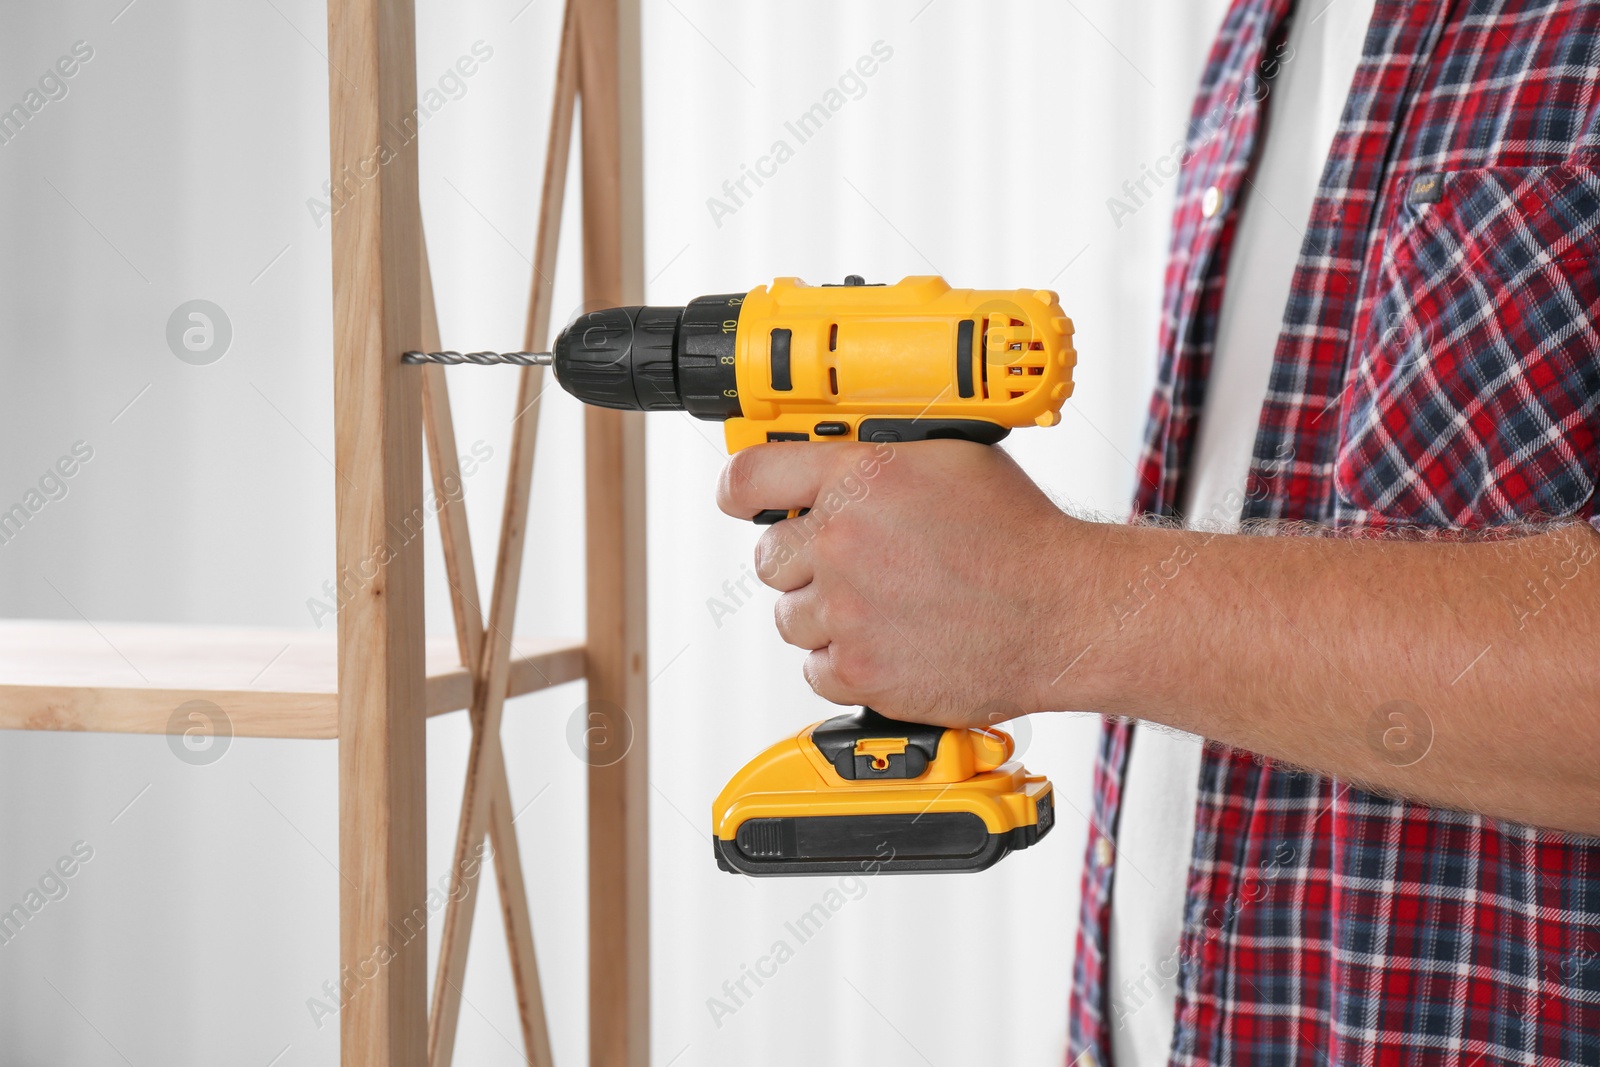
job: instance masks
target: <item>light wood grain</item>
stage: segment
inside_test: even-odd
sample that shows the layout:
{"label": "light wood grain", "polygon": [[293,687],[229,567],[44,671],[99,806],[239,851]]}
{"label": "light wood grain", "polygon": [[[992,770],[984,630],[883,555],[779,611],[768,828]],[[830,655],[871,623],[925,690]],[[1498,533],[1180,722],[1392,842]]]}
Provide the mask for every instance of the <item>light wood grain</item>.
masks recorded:
{"label": "light wood grain", "polygon": [[[604,736],[612,747],[631,732],[631,747],[621,760],[603,765],[610,755],[592,761],[589,774],[590,1063],[595,1067],[647,1067],[649,1058],[648,725],[646,659],[644,434],[643,415],[589,407],[585,414],[589,694],[591,711],[611,720]],[[589,307],[635,304],[643,300],[639,15],[636,0],[577,0],[579,20],[585,303]]]}
{"label": "light wood grain", "polygon": [[517,1000],[527,1062],[533,1067],[553,1067],[553,1058],[538,966],[520,846],[515,829],[506,769],[503,756],[485,770],[490,776],[491,799],[489,829],[502,914]]}
{"label": "light wood grain", "polygon": [[[263,695],[276,692],[332,695],[337,692],[335,669],[335,636],[331,628],[321,631],[164,624],[25,619],[0,619],[0,697],[15,686],[47,686],[68,689],[146,689],[239,690]],[[452,667],[449,644],[428,649],[430,671]],[[437,651],[446,654],[444,661],[433,658]]]}
{"label": "light wood grain", "polygon": [[[420,367],[423,392],[424,430],[435,497],[440,503],[438,518],[461,664],[472,670],[478,663],[483,630],[482,612],[464,502],[464,492],[444,365],[426,363]],[[423,348],[428,352],[442,349],[428,252],[424,235],[422,242],[419,294]]]}
{"label": "light wood grain", "polygon": [[[452,893],[446,913],[435,976],[429,1036],[429,1067],[449,1067],[452,1057],[477,894],[473,867],[469,863],[488,829],[493,834],[495,861],[528,1058],[535,1067],[547,1067],[550,1055],[518,846],[509,808],[509,795],[498,734],[503,705],[503,664],[509,651],[504,640],[514,620],[523,556],[540,401],[544,386],[543,367],[528,367],[521,372],[514,416],[511,456],[488,627],[480,649],[479,688],[473,709],[475,731],[469,755],[455,856],[465,892]],[[569,8],[558,53],[557,74],[524,350],[544,349],[550,314],[550,281],[556,257],[576,80],[573,19]]]}
{"label": "light wood grain", "polygon": [[341,574],[371,575],[341,609],[338,620],[341,973],[373,974],[351,992],[340,1013],[341,1063],[348,1067],[423,1067],[426,1041],[426,794],[424,709],[422,537],[405,533],[422,515],[422,422],[420,377],[401,364],[399,355],[422,341],[418,303],[421,244],[415,138],[402,132],[416,122],[414,5],[411,0],[328,0],[332,181],[341,188],[355,187],[332,217],[336,500],[336,564]]}
{"label": "light wood grain", "polygon": [[[586,654],[582,643],[570,640],[518,636],[511,640],[512,652],[506,679],[506,698],[512,698],[585,677]],[[475,682],[467,670],[458,665],[428,679],[429,716],[470,708]]]}
{"label": "light wood grain", "polygon": [[475,727],[469,749],[453,870],[461,887],[452,895],[446,912],[435,979],[428,1054],[431,1063],[447,1062],[454,1039],[476,898],[477,866],[471,863],[488,828],[493,770],[502,760],[499,735],[509,670],[510,640],[520,582],[536,428],[538,396],[542,386],[543,368],[527,367],[519,374],[518,409],[527,412],[514,426],[494,585],[471,714]]}
{"label": "light wood grain", "polygon": [[[489,830],[526,1054],[533,1067],[547,1067],[552,1061],[532,929],[503,753],[497,745],[477,771],[488,778]],[[446,495],[456,449],[443,367],[424,368],[436,372],[425,381],[426,422],[437,495],[446,500],[449,531],[443,544],[462,663],[482,668],[483,626],[477,595],[475,566],[462,503]],[[448,1067],[453,1056],[473,907],[453,893],[443,940],[449,951],[441,952],[430,1019],[429,1056],[431,1067]],[[573,106],[574,84],[570,10],[565,20],[558,55],[556,89],[541,218],[559,218]],[[548,280],[555,262],[556,231],[541,230],[529,312],[529,337],[542,337],[548,327],[549,309]],[[425,342],[439,347],[432,286],[425,257],[422,295]],[[477,843],[458,837],[457,855],[475,849]],[[474,827],[465,824],[460,830],[470,834]]]}
{"label": "light wood grain", "polygon": [[[461,663],[475,673],[480,667],[484,633],[474,558],[467,523],[446,377],[442,365],[423,365],[425,428],[436,497],[443,502],[440,515],[441,537]],[[534,946],[532,925],[503,753],[498,749],[483,772],[489,776],[489,832],[526,1056],[532,1067],[552,1067],[552,1057]],[[452,1060],[464,974],[437,974],[434,1001],[442,999],[438,989],[442,983],[450,1008],[430,1013],[429,1060],[432,1067],[447,1067]],[[421,293],[424,343],[430,351],[441,348],[430,268],[424,240]],[[459,916],[452,934],[466,941],[471,935],[470,923],[464,931]],[[518,658],[513,656],[511,685],[515,691]],[[455,893],[450,908],[459,908]]]}
{"label": "light wood grain", "polygon": [[[530,1067],[554,1067],[519,845],[502,751],[495,763],[496,778],[491,804],[489,825],[500,899],[525,1048]],[[570,0],[565,7],[559,47],[534,261],[523,350],[543,350],[549,337],[554,277],[570,148],[577,79],[576,26]],[[517,417],[537,420],[537,412],[519,411]]]}
{"label": "light wood grain", "polygon": [[[172,731],[181,704],[203,699],[226,713],[232,736],[330,740],[338,735],[336,642],[333,633],[168,625],[0,619],[0,729],[164,734]],[[581,641],[522,636],[514,639],[509,692],[513,697],[585,677],[586,661]],[[430,716],[466,709],[471,704],[472,676],[458,661],[453,641],[439,637],[425,641],[425,713]]]}
{"label": "light wood grain", "polygon": [[44,686],[10,685],[0,688],[0,730],[157,734],[185,732],[190,724],[185,706],[198,701],[221,709],[229,736],[313,739],[331,739],[338,733],[335,694],[284,692],[263,693],[224,689],[79,687],[55,684]]}

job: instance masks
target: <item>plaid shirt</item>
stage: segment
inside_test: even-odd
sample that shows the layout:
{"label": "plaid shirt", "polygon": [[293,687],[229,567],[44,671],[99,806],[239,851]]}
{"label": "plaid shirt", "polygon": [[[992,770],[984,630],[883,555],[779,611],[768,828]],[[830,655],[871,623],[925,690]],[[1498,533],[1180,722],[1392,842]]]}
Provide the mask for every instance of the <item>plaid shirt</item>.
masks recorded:
{"label": "plaid shirt", "polygon": [[[1349,530],[1404,526],[1462,530],[1536,518],[1595,518],[1600,343],[1600,3],[1550,0],[1379,0],[1314,204],[1277,345],[1246,492],[1245,519],[1302,520]],[[1221,746],[1207,746],[1202,767],[1182,945],[1176,954],[1174,1065],[1600,1064],[1600,842],[1395,800]],[[1229,253],[1273,71],[1293,0],[1235,0],[1207,62],[1184,153],[1167,275],[1159,370],[1140,473],[1139,511],[1175,516],[1208,374]],[[1132,724],[1108,720],[1099,751],[1072,1006],[1069,1061],[1109,1063],[1111,1026],[1105,984],[1115,826]],[[1422,729],[1416,708],[1402,705],[1381,722]]]}

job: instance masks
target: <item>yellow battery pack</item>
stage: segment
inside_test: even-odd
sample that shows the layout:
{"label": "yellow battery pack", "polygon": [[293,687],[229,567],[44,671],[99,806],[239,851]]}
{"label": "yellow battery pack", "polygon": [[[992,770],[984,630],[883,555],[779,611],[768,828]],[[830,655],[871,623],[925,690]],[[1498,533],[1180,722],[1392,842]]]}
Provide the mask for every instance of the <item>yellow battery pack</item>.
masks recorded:
{"label": "yellow battery pack", "polygon": [[713,804],[714,845],[718,864],[725,871],[760,876],[855,873],[977,872],[1042,839],[1053,826],[1053,791],[1047,778],[1031,775],[1013,758],[1014,742],[1009,734],[997,729],[949,728],[891,720],[866,707],[813,725],[763,751],[732,778]]}

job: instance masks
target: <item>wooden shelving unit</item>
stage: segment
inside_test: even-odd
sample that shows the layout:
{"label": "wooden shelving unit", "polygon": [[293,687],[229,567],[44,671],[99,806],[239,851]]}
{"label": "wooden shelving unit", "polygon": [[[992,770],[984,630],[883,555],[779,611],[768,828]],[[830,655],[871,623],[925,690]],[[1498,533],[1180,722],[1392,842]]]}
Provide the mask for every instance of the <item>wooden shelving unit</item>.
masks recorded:
{"label": "wooden shelving unit", "polygon": [[[331,170],[350,197],[332,218],[337,569],[371,576],[341,606],[336,634],[83,622],[0,620],[0,729],[164,733],[188,728],[180,706],[195,700],[217,705],[235,736],[339,740],[340,965],[385,959],[340,1010],[341,1062],[350,1067],[447,1067],[451,1063],[477,888],[477,865],[463,861],[490,837],[528,1061],[548,1067],[551,1055],[499,729],[506,698],[585,679],[595,714],[625,719],[633,741],[624,757],[592,760],[589,772],[590,1063],[596,1067],[646,1067],[649,1058],[646,677],[643,429],[638,414],[591,409],[585,413],[588,632],[582,640],[513,636],[543,370],[521,369],[500,539],[487,615],[482,608],[454,458],[457,452],[443,367],[403,365],[403,351],[441,348],[418,200],[416,138],[400,143],[417,113],[413,0],[329,0]],[[544,349],[575,104],[581,96],[584,291],[589,307],[639,303],[643,294],[638,0],[566,0],[524,349]],[[426,938],[396,936],[426,916],[426,717],[467,709],[473,729],[453,870],[469,891],[450,895],[429,1011]],[[390,536],[422,514],[425,442],[436,496],[456,633],[453,640],[427,640],[423,628],[422,538]],[[363,175],[353,192],[341,175]]]}
{"label": "wooden shelving unit", "polygon": [[[0,619],[0,729],[164,734],[169,731],[174,710],[192,700],[207,700],[226,713],[232,736],[319,739],[338,737],[335,636],[312,632]],[[584,647],[581,642],[519,636],[512,641],[508,696],[518,696],[585,677]],[[472,673],[460,661],[456,640],[434,638],[426,641],[425,717],[466,709],[472,704]]]}

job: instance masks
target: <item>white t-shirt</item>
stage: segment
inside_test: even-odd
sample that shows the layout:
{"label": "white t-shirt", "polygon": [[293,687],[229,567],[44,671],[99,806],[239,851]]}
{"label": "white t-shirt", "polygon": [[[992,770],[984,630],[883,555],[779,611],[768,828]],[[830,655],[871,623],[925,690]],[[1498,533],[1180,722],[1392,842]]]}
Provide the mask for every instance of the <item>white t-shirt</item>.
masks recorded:
{"label": "white t-shirt", "polygon": [[[1302,0],[1266,104],[1267,128],[1258,163],[1244,191],[1219,320],[1210,375],[1182,509],[1192,527],[1237,529],[1260,415],[1293,272],[1321,174],[1359,59],[1375,0]],[[1168,1063],[1173,1034],[1180,947],[1194,834],[1202,740],[1197,737],[1142,723],[1134,730],[1120,807],[1109,949],[1108,994],[1114,1061],[1117,1067],[1154,1067]]]}

